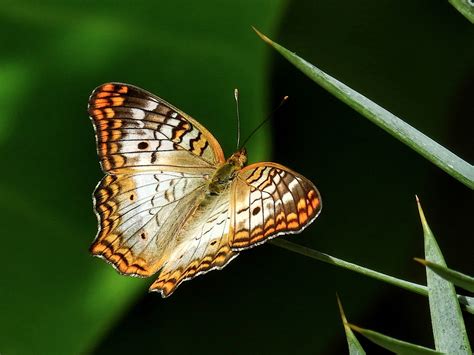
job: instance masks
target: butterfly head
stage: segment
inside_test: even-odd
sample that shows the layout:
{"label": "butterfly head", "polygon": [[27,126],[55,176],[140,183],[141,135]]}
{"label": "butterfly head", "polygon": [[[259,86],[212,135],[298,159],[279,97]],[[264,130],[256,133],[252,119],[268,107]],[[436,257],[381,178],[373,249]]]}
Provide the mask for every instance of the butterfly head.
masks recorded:
{"label": "butterfly head", "polygon": [[237,170],[242,168],[247,162],[247,152],[245,147],[241,148],[233,154],[232,155],[227,161],[230,164],[237,169]]}

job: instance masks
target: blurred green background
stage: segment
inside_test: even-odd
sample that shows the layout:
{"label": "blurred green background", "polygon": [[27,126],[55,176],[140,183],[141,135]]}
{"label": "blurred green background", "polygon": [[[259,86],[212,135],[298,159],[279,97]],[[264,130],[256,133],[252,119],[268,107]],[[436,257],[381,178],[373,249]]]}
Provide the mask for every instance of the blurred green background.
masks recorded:
{"label": "blurred green background", "polygon": [[[236,136],[233,88],[241,89],[242,136],[246,136],[286,94],[291,99],[248,144],[250,161],[269,159],[287,165],[314,181],[322,193],[325,208],[317,221],[300,235],[289,237],[292,241],[393,275],[424,283],[424,270],[412,261],[412,256],[423,256],[422,237],[413,195],[418,194],[450,267],[473,274],[472,192],[322,90],[267,47],[250,29],[251,25],[402,118],[470,162],[474,161],[472,141],[474,109],[474,28],[445,1],[363,1],[342,3],[328,0],[288,1],[217,1],[60,1],[46,0],[42,2],[5,1],[0,8],[0,147],[2,163],[0,187],[2,269],[0,283],[0,353],[5,354],[116,354],[137,352],[231,354],[339,354],[347,351],[334,296],[338,291],[350,321],[411,342],[433,346],[427,299],[269,245],[246,251],[221,272],[213,272],[182,285],[169,300],[145,292],[152,279],[141,280],[119,276],[105,263],[88,255],[87,250],[98,226],[92,210],[91,192],[102,175],[96,155],[93,130],[86,113],[87,97],[97,85],[111,80],[134,84],[156,93],[199,120],[218,138],[228,156],[234,148]],[[465,317],[470,334],[474,333],[472,318]],[[381,351],[362,341],[367,350]]]}

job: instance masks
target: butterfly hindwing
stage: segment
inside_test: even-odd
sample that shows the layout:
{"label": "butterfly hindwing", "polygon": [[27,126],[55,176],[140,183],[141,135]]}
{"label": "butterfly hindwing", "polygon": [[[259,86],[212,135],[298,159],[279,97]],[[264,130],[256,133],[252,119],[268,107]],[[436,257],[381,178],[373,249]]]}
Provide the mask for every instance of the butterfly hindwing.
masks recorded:
{"label": "butterfly hindwing", "polygon": [[221,269],[237,256],[238,252],[232,251],[229,242],[230,212],[230,191],[228,190],[217,196],[207,196],[206,199],[194,213],[193,218],[183,225],[173,244],[169,249],[169,253],[157,280],[151,285],[150,290],[160,292],[163,297],[167,297],[178,287],[180,283],[211,270]]}
{"label": "butterfly hindwing", "polygon": [[212,172],[216,165],[225,161],[221,147],[211,133],[196,121],[170,104],[154,95],[131,85],[116,83],[109,83],[100,86],[94,90],[89,99],[89,112],[96,132],[97,148],[103,170],[112,174],[152,171],[157,169],[173,171],[182,171],[191,172],[197,169]]}
{"label": "butterfly hindwing", "polygon": [[318,190],[309,180],[285,167],[279,164],[266,162],[253,164],[242,169],[234,181],[232,189],[232,199],[231,226],[232,232],[231,246],[233,250],[243,250],[262,243],[271,238],[284,233],[297,233],[301,231],[316,218],[321,209],[321,200]]}

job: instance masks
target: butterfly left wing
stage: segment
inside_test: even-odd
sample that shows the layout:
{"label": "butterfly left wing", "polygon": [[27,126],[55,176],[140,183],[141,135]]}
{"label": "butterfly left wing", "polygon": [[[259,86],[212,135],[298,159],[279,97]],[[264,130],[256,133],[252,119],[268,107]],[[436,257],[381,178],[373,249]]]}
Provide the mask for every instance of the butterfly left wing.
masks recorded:
{"label": "butterfly left wing", "polygon": [[233,182],[231,196],[231,240],[230,245],[233,250],[243,250],[260,244],[276,236],[287,233],[299,233],[317,217],[322,207],[320,194],[312,182],[301,175],[281,165],[270,162],[251,164],[242,169]]}
{"label": "butterfly left wing", "polygon": [[[95,89],[89,98],[89,113],[96,132],[97,149],[102,169],[107,175],[95,189],[94,202],[99,221],[99,232],[91,248],[92,253],[105,259],[124,275],[148,276],[161,269],[166,271],[160,273],[162,280],[171,264],[179,265],[185,276],[194,273],[190,268],[174,259],[175,250],[181,250],[183,242],[191,248],[186,255],[192,254],[193,247],[202,258],[211,257],[212,261],[189,259],[190,263],[198,263],[195,273],[224,265],[235,255],[227,245],[227,249],[205,248],[181,236],[184,224],[195,219],[196,210],[206,194],[206,181],[225,160],[221,147],[217,141],[207,129],[191,117],[157,96],[135,86],[119,83],[106,83]],[[214,238],[214,234],[207,233],[205,240]]]}

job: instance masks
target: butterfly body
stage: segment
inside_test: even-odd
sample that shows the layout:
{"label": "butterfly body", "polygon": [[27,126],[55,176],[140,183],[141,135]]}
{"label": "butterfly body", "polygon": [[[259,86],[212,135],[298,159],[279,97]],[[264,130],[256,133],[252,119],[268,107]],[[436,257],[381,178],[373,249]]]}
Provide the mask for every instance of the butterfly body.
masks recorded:
{"label": "butterfly body", "polygon": [[247,160],[247,157],[245,148],[242,148],[231,156],[224,164],[216,169],[216,171],[212,177],[209,186],[209,192],[212,194],[217,194],[229,188],[230,184],[236,173],[238,171],[244,166]]}
{"label": "butterfly body", "polygon": [[243,250],[285,233],[298,233],[313,221],[321,210],[321,199],[318,191],[309,180],[281,165],[269,161],[246,166],[247,156],[244,148],[238,150],[226,160],[218,141],[198,122],[160,98],[134,86],[118,83],[100,85],[92,94],[89,101],[89,112],[96,132],[97,150],[105,176],[94,191],[94,206],[99,222],[99,230],[90,251],[110,263],[122,274],[145,277],[158,273],[158,279],[151,285],[150,290],[159,292],[165,297],[170,295],[181,282],[211,270],[223,268]]}

